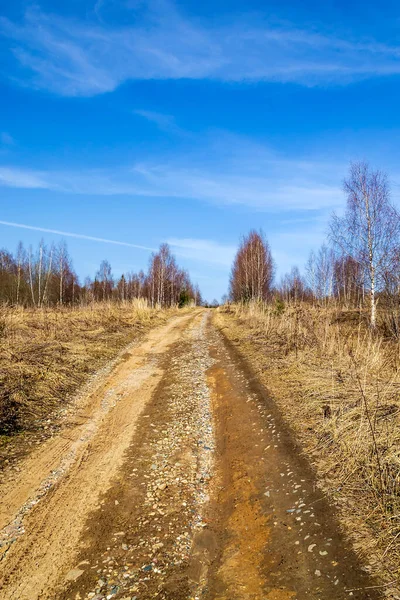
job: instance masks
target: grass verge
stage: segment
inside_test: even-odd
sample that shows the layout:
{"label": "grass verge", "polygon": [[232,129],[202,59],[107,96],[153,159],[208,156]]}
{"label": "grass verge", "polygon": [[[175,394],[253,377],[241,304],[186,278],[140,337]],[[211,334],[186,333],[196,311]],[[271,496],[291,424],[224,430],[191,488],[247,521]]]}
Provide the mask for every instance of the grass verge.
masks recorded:
{"label": "grass verge", "polygon": [[116,355],[124,346],[138,338],[151,327],[163,323],[175,310],[151,309],[143,300],[118,305],[102,303],[76,308],[25,309],[4,307],[0,309],[0,458],[7,461],[23,450],[25,438],[30,437],[30,445],[35,437],[45,437],[47,430],[51,429],[55,411],[65,406],[80,386],[97,370]]}
{"label": "grass verge", "polygon": [[306,305],[300,305],[277,310],[267,305],[233,306],[219,308],[215,318],[216,324],[239,349],[268,389],[312,462],[321,488],[338,506],[341,522],[367,570],[380,578],[386,597],[399,598],[400,543],[400,349],[399,344],[369,330],[354,313]]}

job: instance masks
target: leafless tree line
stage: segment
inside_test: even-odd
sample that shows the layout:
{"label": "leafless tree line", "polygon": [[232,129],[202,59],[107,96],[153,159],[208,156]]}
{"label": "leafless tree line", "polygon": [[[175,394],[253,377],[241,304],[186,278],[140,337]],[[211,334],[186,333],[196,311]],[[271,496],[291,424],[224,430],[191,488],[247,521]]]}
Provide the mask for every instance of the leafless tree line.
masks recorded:
{"label": "leafless tree line", "polygon": [[[328,241],[316,252],[312,250],[302,276],[297,266],[281,278],[280,284],[273,292],[283,300],[289,302],[305,301],[327,303],[333,299],[348,308],[369,308],[370,324],[374,328],[377,322],[377,305],[388,306],[396,317],[396,328],[400,330],[400,288],[400,215],[391,201],[388,179],[384,172],[372,169],[366,162],[358,162],[351,165],[343,186],[347,199],[346,208],[343,216],[332,215],[329,227]],[[268,244],[263,234],[252,231],[241,243],[233,265],[230,284],[230,298],[234,301],[265,300],[272,293],[273,262]]]}
{"label": "leafless tree line", "polygon": [[366,301],[366,290],[360,266],[352,257],[336,255],[333,249],[324,244],[317,252],[312,250],[304,269],[304,275],[301,274],[298,267],[293,267],[290,273],[283,276],[277,290],[284,300],[288,302],[306,301],[323,304],[327,304],[333,299],[338,300],[340,304],[348,308],[363,306]]}
{"label": "leafless tree line", "polygon": [[183,305],[191,302],[198,305],[202,303],[201,293],[197,285],[193,285],[187,272],[179,267],[167,244],[162,244],[158,252],[151,254],[148,271],[130,272],[115,279],[110,263],[106,260],[102,261],[94,279],[87,277],[82,286],[73,268],[66,244],[63,240],[57,245],[46,246],[42,240],[35,251],[30,248],[26,250],[20,242],[14,255],[6,250],[0,250],[0,302],[15,305],[39,307],[46,306],[84,304],[96,301],[124,301],[139,298],[147,299],[152,306],[158,305],[162,306]]}

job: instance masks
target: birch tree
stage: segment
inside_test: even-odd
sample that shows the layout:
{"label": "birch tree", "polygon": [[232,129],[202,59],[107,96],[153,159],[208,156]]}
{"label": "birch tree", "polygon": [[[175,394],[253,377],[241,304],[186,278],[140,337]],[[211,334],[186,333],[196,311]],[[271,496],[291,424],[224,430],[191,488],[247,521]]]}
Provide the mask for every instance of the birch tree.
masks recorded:
{"label": "birch tree", "polygon": [[310,253],[305,269],[306,275],[306,280],[309,287],[312,293],[313,298],[317,298],[317,258],[313,249]]}
{"label": "birch tree", "polygon": [[70,262],[68,254],[67,246],[65,241],[61,241],[57,249],[57,253],[56,262],[58,266],[59,287],[58,294],[58,301],[61,306],[64,302],[64,297],[65,287],[67,275],[70,270]]}
{"label": "birch tree", "polygon": [[21,284],[22,280],[24,264],[25,260],[25,252],[23,246],[20,241],[17,248],[17,256],[16,260],[17,264],[17,270],[16,293],[16,304],[19,305],[20,301]]}
{"label": "birch tree", "polygon": [[324,244],[323,244],[317,253],[311,251],[305,270],[306,274],[306,281],[311,291],[314,298],[326,301],[333,295],[333,282],[335,258],[334,255],[333,250]]}
{"label": "birch tree", "polygon": [[54,247],[52,244],[49,251],[41,239],[36,256],[33,255],[32,248],[29,249],[28,262],[29,285],[31,293],[32,302],[33,306],[40,307],[47,302],[47,295],[50,279],[52,274]]}
{"label": "birch tree", "polygon": [[340,217],[334,214],[330,224],[330,236],[335,245],[339,248],[345,256],[349,256],[358,262],[365,276],[365,282],[370,298],[370,324],[373,329],[376,325],[376,295],[382,282],[383,274],[390,270],[395,250],[399,240],[399,214],[391,203],[387,175],[379,170],[372,170],[366,162],[358,162],[351,165],[349,176],[344,182],[344,190],[347,195],[347,204],[344,216]]}

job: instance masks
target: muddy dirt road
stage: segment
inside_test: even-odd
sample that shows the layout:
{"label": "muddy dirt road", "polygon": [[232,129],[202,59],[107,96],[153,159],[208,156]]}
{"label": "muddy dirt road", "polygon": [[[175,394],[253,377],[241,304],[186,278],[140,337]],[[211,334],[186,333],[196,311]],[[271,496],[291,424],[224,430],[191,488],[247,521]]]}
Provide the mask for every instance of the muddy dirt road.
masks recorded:
{"label": "muddy dirt road", "polygon": [[124,353],[109,374],[93,384],[91,392],[80,398],[61,431],[35,450],[20,466],[20,470],[4,474],[0,489],[0,600],[146,599],[303,600],[378,599],[380,594],[341,535],[332,509],[316,486],[314,475],[299,451],[274,404],[233,349],[213,326],[210,311],[199,309],[172,319],[168,324],[152,331],[144,341]]}

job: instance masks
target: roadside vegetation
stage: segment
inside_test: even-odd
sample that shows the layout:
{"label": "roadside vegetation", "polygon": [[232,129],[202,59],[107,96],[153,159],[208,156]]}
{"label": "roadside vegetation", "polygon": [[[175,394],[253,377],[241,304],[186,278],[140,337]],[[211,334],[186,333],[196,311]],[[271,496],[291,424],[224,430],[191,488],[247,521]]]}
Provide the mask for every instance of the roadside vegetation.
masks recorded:
{"label": "roadside vegetation", "polygon": [[0,309],[1,336],[0,341],[0,435],[10,435],[17,432],[43,427],[43,420],[55,408],[65,406],[73,393],[94,371],[116,355],[118,351],[150,327],[163,321],[173,309],[152,309],[144,299],[121,304],[99,303],[77,308],[45,308],[41,309],[4,307]]}
{"label": "roadside vegetation", "polygon": [[45,435],[52,427],[55,416],[68,405],[69,401],[86,380],[101,367],[116,356],[122,348],[139,337],[150,328],[163,322],[179,309],[201,303],[200,291],[191,282],[187,272],[179,268],[167,245],[162,245],[159,251],[151,256],[148,272],[131,273],[115,279],[108,261],[103,261],[94,279],[87,278],[81,286],[75,273],[65,243],[47,248],[42,242],[34,253],[31,248],[26,252],[20,243],[15,256],[5,250],[0,251],[0,456],[9,461],[11,455],[23,451],[23,440],[32,435]]}
{"label": "roadside vegetation", "polygon": [[42,240],[35,251],[30,247],[26,250],[21,242],[14,254],[6,249],[0,249],[0,305],[40,308],[58,306],[86,306],[94,302],[120,302],[137,299],[146,300],[151,307],[169,307],[177,305],[183,306],[192,303],[200,305],[202,300],[198,286],[193,284],[187,271],[179,267],[167,244],[162,244],[157,252],[152,252],[147,271],[129,272],[117,277],[113,276],[112,267],[106,259],[102,261],[94,278],[86,277],[83,283],[79,281],[64,241],[57,245],[46,246]]}
{"label": "roadside vegetation", "polygon": [[400,218],[390,201],[387,177],[363,163],[352,165],[344,187],[347,197],[347,208],[343,217],[332,216],[327,242],[317,252],[312,252],[302,274],[297,266],[282,278],[279,285],[273,286],[273,262],[268,243],[261,233],[252,232],[242,240],[232,268],[230,299],[217,313],[216,321],[223,332],[246,358],[270,392],[315,468],[321,488],[338,506],[342,522],[368,570],[382,578],[388,595],[400,579]]}

